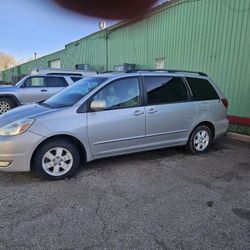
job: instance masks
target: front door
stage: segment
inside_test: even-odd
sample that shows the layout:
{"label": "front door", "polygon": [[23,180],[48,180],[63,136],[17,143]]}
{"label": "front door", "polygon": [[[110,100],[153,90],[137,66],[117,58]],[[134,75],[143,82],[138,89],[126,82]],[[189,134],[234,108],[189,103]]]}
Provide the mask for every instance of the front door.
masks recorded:
{"label": "front door", "polygon": [[37,76],[32,76],[27,79],[24,82],[20,88],[19,93],[19,100],[21,104],[24,104],[36,102],[47,99],[47,90],[48,92],[47,86],[46,79],[45,77]]}
{"label": "front door", "polygon": [[98,157],[122,153],[131,152],[144,146],[145,138],[145,108],[141,106],[140,83],[138,77],[131,77],[113,81],[113,82],[106,86],[93,97],[92,100],[101,100],[106,102],[106,108],[100,111],[89,111],[87,115],[87,126],[89,142],[93,156]]}

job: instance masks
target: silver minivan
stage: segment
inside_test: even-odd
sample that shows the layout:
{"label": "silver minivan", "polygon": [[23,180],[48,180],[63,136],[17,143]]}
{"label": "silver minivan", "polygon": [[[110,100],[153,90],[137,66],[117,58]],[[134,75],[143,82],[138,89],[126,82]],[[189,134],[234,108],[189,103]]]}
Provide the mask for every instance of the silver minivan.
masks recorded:
{"label": "silver minivan", "polygon": [[28,171],[33,170],[38,176],[50,180],[57,180],[73,176],[81,164],[100,158],[156,149],[175,146],[186,146],[189,151],[195,154],[207,152],[214,140],[226,134],[228,127],[228,122],[226,115],[228,104],[227,100],[214,82],[205,73],[170,70],[160,71],[132,70],[125,73],[111,73],[85,78],[66,88],[54,96],[41,103],[22,106],[14,109],[0,116],[0,171]]}

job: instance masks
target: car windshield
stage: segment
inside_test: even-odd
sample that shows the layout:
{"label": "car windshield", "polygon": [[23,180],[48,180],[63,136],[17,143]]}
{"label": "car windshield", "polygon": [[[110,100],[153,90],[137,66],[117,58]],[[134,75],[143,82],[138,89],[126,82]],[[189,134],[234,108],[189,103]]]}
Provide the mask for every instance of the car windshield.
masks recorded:
{"label": "car windshield", "polygon": [[15,86],[20,87],[23,83],[25,80],[29,78],[29,76],[25,76],[19,80],[15,85]]}
{"label": "car windshield", "polygon": [[58,93],[47,100],[39,104],[41,105],[53,108],[59,108],[71,106],[78,102],[81,99],[91,91],[107,79],[108,78],[96,77],[89,77],[78,81],[70,86],[64,89]]}

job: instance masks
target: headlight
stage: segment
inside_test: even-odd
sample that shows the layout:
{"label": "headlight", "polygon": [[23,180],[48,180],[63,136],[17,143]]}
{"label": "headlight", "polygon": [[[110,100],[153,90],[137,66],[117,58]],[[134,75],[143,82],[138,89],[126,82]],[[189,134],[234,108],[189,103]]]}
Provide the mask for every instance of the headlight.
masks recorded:
{"label": "headlight", "polygon": [[1,128],[0,129],[0,136],[13,136],[18,135],[23,133],[32,125],[35,120],[36,119],[21,119],[7,125]]}

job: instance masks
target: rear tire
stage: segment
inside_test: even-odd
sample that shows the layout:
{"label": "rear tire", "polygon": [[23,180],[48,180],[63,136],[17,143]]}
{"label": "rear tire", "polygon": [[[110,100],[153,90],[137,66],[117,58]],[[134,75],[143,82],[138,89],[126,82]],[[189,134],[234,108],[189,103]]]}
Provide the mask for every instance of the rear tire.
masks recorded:
{"label": "rear tire", "polygon": [[11,99],[6,97],[0,97],[0,114],[2,114],[14,108],[15,106],[16,108],[16,103]]}
{"label": "rear tire", "polygon": [[211,146],[213,138],[211,129],[207,126],[203,125],[196,127],[192,132],[190,136],[189,140],[186,146],[186,148],[190,153],[195,154],[199,154],[207,152]]}
{"label": "rear tire", "polygon": [[68,141],[64,140],[54,139],[56,140],[51,140],[42,145],[37,151],[33,159],[32,165],[32,169],[35,171],[36,175],[43,179],[50,180],[60,180],[73,177],[77,172],[79,168],[80,164],[80,155],[78,150],[76,146],[72,143]]}

